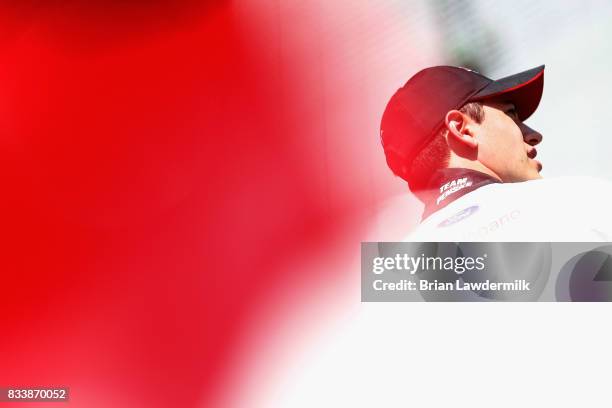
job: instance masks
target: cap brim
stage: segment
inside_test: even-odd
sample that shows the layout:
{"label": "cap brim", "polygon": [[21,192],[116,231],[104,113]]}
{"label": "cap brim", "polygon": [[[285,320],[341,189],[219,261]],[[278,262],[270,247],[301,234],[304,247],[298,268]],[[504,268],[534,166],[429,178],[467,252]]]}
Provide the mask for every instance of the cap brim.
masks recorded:
{"label": "cap brim", "polygon": [[470,101],[477,101],[490,100],[508,102],[513,103],[517,111],[518,116],[521,121],[525,120],[533,114],[539,105],[543,93],[544,75],[544,65],[513,75],[492,82],[476,94],[470,98]]}

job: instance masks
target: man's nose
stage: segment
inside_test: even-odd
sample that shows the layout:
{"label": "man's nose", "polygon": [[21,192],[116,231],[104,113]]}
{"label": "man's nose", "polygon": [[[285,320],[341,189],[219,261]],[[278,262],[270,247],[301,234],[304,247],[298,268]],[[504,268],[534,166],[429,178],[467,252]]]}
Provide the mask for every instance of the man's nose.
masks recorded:
{"label": "man's nose", "polygon": [[539,132],[522,123],[520,127],[521,131],[522,132],[524,141],[528,144],[532,146],[534,146],[542,142],[543,137]]}

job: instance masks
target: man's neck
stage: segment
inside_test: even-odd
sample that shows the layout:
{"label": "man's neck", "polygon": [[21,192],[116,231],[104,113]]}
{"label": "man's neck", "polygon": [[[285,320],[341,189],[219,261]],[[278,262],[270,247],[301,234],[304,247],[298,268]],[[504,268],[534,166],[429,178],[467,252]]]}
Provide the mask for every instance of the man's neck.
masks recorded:
{"label": "man's neck", "polygon": [[487,167],[478,161],[468,160],[464,158],[455,155],[451,155],[451,157],[449,161],[448,168],[458,168],[469,169],[477,171],[488,175],[502,182],[504,181],[497,174]]}

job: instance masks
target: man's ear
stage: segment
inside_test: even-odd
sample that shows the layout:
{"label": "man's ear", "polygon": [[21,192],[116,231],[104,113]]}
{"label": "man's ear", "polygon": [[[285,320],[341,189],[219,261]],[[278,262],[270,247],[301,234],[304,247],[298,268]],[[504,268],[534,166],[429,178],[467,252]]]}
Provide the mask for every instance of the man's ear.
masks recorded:
{"label": "man's ear", "polygon": [[445,121],[445,126],[448,131],[448,142],[450,146],[457,144],[457,143],[464,148],[471,149],[477,148],[478,142],[472,133],[468,125],[469,118],[463,113],[457,110],[451,110],[446,114]]}

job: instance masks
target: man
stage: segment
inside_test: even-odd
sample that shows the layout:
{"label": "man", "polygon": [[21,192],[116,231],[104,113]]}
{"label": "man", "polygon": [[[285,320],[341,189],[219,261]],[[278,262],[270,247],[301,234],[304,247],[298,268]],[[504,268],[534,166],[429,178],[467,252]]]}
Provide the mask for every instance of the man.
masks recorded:
{"label": "man", "polygon": [[384,112],[381,124],[381,139],[388,164],[394,174],[407,181],[410,189],[425,205],[422,222],[409,239],[421,241],[605,241],[612,239],[612,217],[607,216],[607,204],[611,202],[612,189],[607,182],[586,178],[541,179],[542,164],[536,158],[536,147],[542,140],[542,135],[522,123],[537,110],[543,92],[544,66],[539,67],[494,81],[468,69],[448,66],[437,66],[420,71],[392,96]]}

